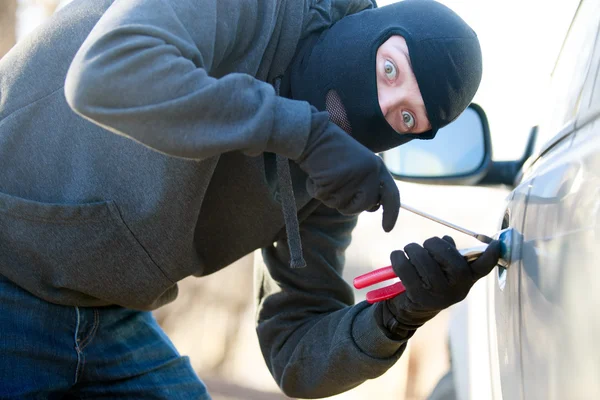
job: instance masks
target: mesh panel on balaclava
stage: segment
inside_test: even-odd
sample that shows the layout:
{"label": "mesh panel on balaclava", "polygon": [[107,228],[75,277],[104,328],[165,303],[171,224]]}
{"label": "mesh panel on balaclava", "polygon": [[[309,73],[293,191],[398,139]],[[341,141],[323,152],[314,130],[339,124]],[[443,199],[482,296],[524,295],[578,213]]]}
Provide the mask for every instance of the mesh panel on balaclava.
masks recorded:
{"label": "mesh panel on balaclava", "polygon": [[[321,111],[328,111],[332,120],[365,146],[375,152],[383,151],[405,143],[413,138],[432,139],[439,129],[453,121],[470,103],[480,83],[482,71],[481,52],[476,34],[460,17],[447,7],[433,0],[406,0],[379,8],[366,10],[343,18],[328,29],[303,40],[289,70],[290,98],[307,101]],[[376,71],[376,54],[378,47],[392,35],[401,35],[406,40],[413,70],[421,93],[432,129],[421,134],[398,134],[386,121],[378,102]]]}
{"label": "mesh panel on balaclava", "polygon": [[335,123],[343,129],[348,133],[352,134],[352,128],[350,123],[345,109],[340,97],[335,90],[330,90],[326,95],[325,102],[325,106],[330,116],[330,120]]}

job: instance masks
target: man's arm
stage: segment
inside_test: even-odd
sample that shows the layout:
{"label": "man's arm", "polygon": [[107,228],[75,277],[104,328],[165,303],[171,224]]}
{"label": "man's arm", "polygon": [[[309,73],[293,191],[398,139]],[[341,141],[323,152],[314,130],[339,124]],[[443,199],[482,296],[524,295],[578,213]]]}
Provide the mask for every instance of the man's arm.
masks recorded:
{"label": "man's arm", "polygon": [[[286,26],[278,33],[283,36],[296,27],[299,36],[303,18],[294,21],[293,16],[303,13],[304,2],[265,0],[246,2],[231,0],[116,0],[101,17],[75,56],[66,77],[65,96],[71,108],[84,117],[111,131],[131,138],[168,155],[201,160],[235,150],[250,155],[272,152],[293,160],[309,175],[310,195],[348,215],[370,209],[379,203],[384,209],[383,227],[387,232],[394,227],[400,204],[398,189],[382,160],[329,120],[327,112],[319,112],[307,102],[278,97],[272,86],[251,76],[261,68],[272,43],[280,47],[279,37],[273,31],[283,21]],[[292,53],[297,43],[292,34],[281,47]],[[271,57],[281,59],[278,50]],[[331,154],[345,161],[341,164]]]}
{"label": "man's arm", "polygon": [[193,159],[203,159],[229,151],[239,150],[251,155],[269,151],[293,158],[299,156],[305,146],[311,124],[311,110],[308,104],[276,96],[272,86],[253,77],[260,62],[278,17],[277,1],[263,1],[260,8],[255,2],[233,2],[224,0],[116,0],[98,22],[75,56],[66,78],[65,93],[67,101],[76,112],[109,130],[129,137],[166,154]]}
{"label": "man's arm", "polygon": [[258,268],[256,279],[258,301],[257,320],[257,331],[263,355],[272,374],[284,392],[291,396],[306,398],[323,397],[343,392],[383,373],[395,363],[406,347],[406,340],[391,340],[379,329],[374,315],[375,307],[364,302],[354,305],[353,291],[341,276],[344,262],[344,252],[350,243],[352,229],[356,226],[357,216],[344,216],[326,206],[321,206],[301,224],[302,241],[307,267],[295,269],[289,267],[289,252],[285,240],[280,240],[276,245],[262,250],[266,266]]}

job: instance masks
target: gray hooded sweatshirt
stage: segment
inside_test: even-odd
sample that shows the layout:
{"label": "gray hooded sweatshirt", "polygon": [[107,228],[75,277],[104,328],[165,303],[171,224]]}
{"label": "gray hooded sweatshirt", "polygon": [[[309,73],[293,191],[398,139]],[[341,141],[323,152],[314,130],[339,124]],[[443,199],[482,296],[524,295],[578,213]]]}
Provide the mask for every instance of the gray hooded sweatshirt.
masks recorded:
{"label": "gray hooded sweatshirt", "polygon": [[289,162],[306,268],[289,268],[290,256],[278,187],[274,154],[293,159],[302,152],[310,131],[311,109],[308,103],[277,96],[273,84],[289,65],[299,40],[310,32],[326,28],[343,16],[374,6],[370,0],[75,0],[0,60],[0,274],[39,297],[55,304],[86,306],[118,305],[143,310],[152,310],[176,298],[178,281],[190,275],[205,276],[262,247],[266,266],[256,271],[257,331],[266,364],[285,393],[300,397],[322,397],[345,391],[386,371],[400,356],[407,343],[390,339],[377,327],[372,307],[363,302],[355,305],[352,290],[341,277],[345,254],[357,217],[344,216],[310,198],[305,189],[305,175],[294,162]]}

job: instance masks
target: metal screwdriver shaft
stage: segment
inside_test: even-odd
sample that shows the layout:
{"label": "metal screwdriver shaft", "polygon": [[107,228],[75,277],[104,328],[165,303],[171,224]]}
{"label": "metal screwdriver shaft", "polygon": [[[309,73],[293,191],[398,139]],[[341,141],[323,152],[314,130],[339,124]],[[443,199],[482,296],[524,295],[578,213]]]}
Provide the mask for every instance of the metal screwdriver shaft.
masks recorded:
{"label": "metal screwdriver shaft", "polygon": [[415,209],[410,206],[401,203],[401,208],[418,215],[456,230],[473,237],[482,242],[489,244],[494,240],[491,237],[471,231],[467,229],[458,226],[431,215]]}

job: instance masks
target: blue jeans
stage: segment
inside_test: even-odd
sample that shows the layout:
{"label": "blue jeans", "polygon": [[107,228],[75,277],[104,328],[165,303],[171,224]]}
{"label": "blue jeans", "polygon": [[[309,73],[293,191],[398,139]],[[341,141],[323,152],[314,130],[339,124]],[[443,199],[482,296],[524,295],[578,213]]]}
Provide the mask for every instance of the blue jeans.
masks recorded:
{"label": "blue jeans", "polygon": [[135,399],[210,399],[205,386],[192,369],[188,358],[180,356],[151,313],[130,310],[119,307],[83,308],[55,305],[40,299],[21,289],[0,275],[0,399],[114,398]]}

